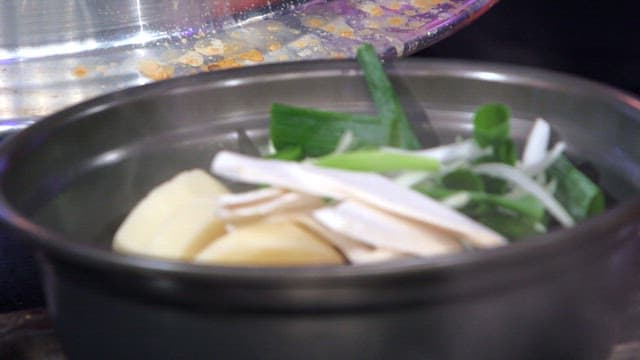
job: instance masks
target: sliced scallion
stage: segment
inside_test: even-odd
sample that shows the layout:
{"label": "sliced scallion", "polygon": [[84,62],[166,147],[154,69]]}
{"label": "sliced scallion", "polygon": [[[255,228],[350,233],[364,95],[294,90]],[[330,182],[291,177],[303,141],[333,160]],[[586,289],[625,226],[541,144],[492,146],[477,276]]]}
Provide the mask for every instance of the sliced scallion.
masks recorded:
{"label": "sliced scallion", "polygon": [[406,170],[427,171],[438,171],[440,163],[437,160],[422,156],[409,154],[376,150],[362,150],[336,154],[331,154],[314,160],[315,165],[358,171],[381,172],[393,172]]}

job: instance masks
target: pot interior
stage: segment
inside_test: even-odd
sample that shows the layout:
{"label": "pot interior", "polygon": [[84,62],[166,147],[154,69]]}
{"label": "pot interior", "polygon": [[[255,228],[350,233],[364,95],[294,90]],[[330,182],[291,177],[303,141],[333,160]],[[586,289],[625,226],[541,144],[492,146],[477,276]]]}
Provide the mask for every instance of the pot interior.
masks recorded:
{"label": "pot interior", "polygon": [[[207,169],[214,153],[222,148],[252,153],[267,147],[269,108],[275,102],[340,111],[370,113],[374,110],[362,76],[354,62],[332,61],[267,66],[195,76],[128,90],[97,99],[49,117],[18,136],[13,145],[9,167],[3,176],[2,191],[12,207],[35,223],[74,239],[108,250],[115,230],[132,206],[156,185],[182,170],[197,167]],[[620,203],[632,198],[640,186],[640,107],[637,100],[611,89],[571,77],[524,68],[457,62],[421,61],[400,61],[390,68],[390,73],[411,117],[424,109],[434,131],[443,143],[470,135],[472,113],[480,104],[499,101],[510,106],[514,115],[512,133],[522,143],[535,117],[543,117],[552,124],[555,139],[567,141],[569,155],[580,163],[606,190],[612,199]],[[417,121],[414,125],[423,135],[427,127],[425,121]]]}

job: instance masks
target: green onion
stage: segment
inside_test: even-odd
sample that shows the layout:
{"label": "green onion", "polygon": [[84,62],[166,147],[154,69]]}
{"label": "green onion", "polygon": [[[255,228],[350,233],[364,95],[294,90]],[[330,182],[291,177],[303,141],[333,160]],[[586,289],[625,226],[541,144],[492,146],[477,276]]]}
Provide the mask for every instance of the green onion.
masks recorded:
{"label": "green onion", "polygon": [[[531,177],[535,171],[523,172],[515,167],[518,154],[511,136],[511,113],[508,106],[496,103],[479,106],[473,117],[473,138],[461,145],[452,145],[420,151],[422,155],[432,153],[432,158],[396,148],[413,150],[421,147],[395,91],[372,44],[364,44],[357,50],[357,57],[377,111],[376,116],[354,114],[290,106],[276,103],[272,106],[270,127],[271,139],[276,151],[270,158],[296,161],[309,158],[319,166],[357,171],[380,172],[416,171],[426,174],[440,170],[440,163],[462,167],[443,175],[435,173],[426,181],[419,182],[414,189],[434,198],[444,201],[467,215],[512,239],[544,232],[551,215],[562,225],[567,226],[604,210],[605,200],[601,189],[562,156],[553,160],[563,150],[559,147],[548,154],[546,149],[549,129],[535,130],[541,134],[534,137],[528,151],[550,164],[545,175],[558,186],[550,191]],[[515,198],[514,185],[528,193]],[[394,151],[379,150],[384,146],[393,147]],[[539,148],[531,147],[540,142]]]}
{"label": "green onion", "polygon": [[275,149],[279,152],[291,147],[300,147],[306,157],[317,157],[331,153],[336,147],[345,132],[350,130],[358,147],[367,146],[384,146],[389,136],[389,127],[381,124],[378,118],[372,116],[326,111],[297,107],[275,103],[271,109],[270,135]]}
{"label": "green onion", "polygon": [[362,150],[338,154],[333,154],[316,159],[315,164],[320,166],[337,168],[357,171],[380,172],[389,172],[407,170],[430,171],[435,171],[439,170],[439,161],[427,157],[402,153],[390,152],[375,150]]}
{"label": "green onion", "polygon": [[590,216],[598,214],[605,210],[605,199],[602,190],[585,175],[579,170],[564,156],[561,156],[548,168],[547,173],[551,178],[556,180],[557,186],[554,195],[576,221],[584,220]]}
{"label": "green onion", "polygon": [[544,225],[538,222],[532,222],[530,218],[523,217],[511,214],[504,213],[498,210],[493,211],[485,211],[481,214],[466,213],[470,216],[511,240],[516,240],[535,235],[542,234],[547,231]]}
{"label": "green onion", "polygon": [[441,180],[444,186],[449,189],[453,190],[476,191],[484,191],[484,183],[481,177],[475,174],[467,169],[459,169],[445,175]]}
{"label": "green onion", "polygon": [[507,106],[500,104],[487,104],[480,107],[475,113],[473,121],[474,123],[474,138],[481,147],[486,147],[492,145],[496,145],[510,139],[510,111]]}
{"label": "green onion", "polygon": [[391,132],[389,140],[389,146],[411,149],[419,149],[421,145],[412,130],[409,122],[390,81],[386,74],[374,48],[371,44],[364,44],[357,49],[357,59],[364,72],[365,78],[382,123],[387,124],[391,127]]}
{"label": "green onion", "polygon": [[[492,212],[495,207],[499,207],[519,214],[520,216],[530,218],[532,223],[541,221],[544,217],[545,209],[542,203],[533,196],[525,195],[518,198],[513,198],[501,195],[490,194],[482,191],[461,191],[468,194],[470,198],[470,202],[476,209],[480,207],[479,205],[490,205],[483,207],[486,211]],[[460,190],[454,190],[439,186],[423,186],[417,185],[414,189],[432,197],[438,199],[443,199],[460,193]],[[482,211],[476,210],[476,216],[482,214]]]}

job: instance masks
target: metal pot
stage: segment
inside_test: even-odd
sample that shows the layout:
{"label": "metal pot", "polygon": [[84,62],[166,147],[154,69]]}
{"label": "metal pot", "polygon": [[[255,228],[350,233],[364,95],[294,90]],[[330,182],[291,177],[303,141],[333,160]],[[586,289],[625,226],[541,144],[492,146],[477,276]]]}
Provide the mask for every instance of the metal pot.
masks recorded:
{"label": "metal pot", "polygon": [[513,108],[515,138],[522,138],[536,115],[550,120],[557,136],[568,142],[570,154],[591,163],[600,183],[617,202],[609,211],[570,230],[562,230],[493,250],[356,267],[325,267],[262,269],[204,266],[117,254],[110,250],[111,235],[128,210],[151,188],[182,169],[207,166],[213,154],[222,147],[246,151],[267,141],[268,109],[273,102],[349,111],[373,111],[358,65],[352,61],[325,61],[269,65],[196,75],[121,91],[77,105],[40,121],[3,144],[0,154],[0,215],[22,233],[38,254],[43,273],[48,306],[65,351],[74,359],[162,358],[304,359],[577,359],[602,358],[609,350],[615,335],[616,323],[632,290],[637,269],[640,171],[640,100],[609,87],[561,74],[527,68],[475,63],[414,60],[397,62],[389,71],[398,88],[426,109],[432,126],[444,142],[469,131],[470,112],[484,102],[504,102]]}

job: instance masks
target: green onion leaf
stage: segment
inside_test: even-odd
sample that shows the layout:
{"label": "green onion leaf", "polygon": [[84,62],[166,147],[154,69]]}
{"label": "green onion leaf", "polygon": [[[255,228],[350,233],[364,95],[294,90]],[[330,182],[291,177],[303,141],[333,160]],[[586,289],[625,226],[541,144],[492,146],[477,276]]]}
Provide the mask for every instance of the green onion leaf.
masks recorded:
{"label": "green onion leaf", "polygon": [[410,149],[420,149],[421,145],[412,130],[409,122],[390,81],[386,74],[374,48],[371,44],[366,43],[359,47],[357,51],[357,59],[363,70],[366,81],[378,112],[378,115],[382,123],[390,125],[391,131],[388,145],[395,147]]}
{"label": "green onion leaf", "polygon": [[300,147],[306,157],[316,157],[325,155],[333,152],[343,135],[347,131],[351,131],[354,137],[355,147],[370,146],[386,146],[390,130],[388,126],[382,124],[378,118],[371,116],[318,110],[273,103],[271,110],[270,133],[274,148],[279,152],[291,147]]}
{"label": "green onion leaf", "polygon": [[[488,211],[492,211],[496,207],[516,213],[523,217],[529,218],[534,222],[539,222],[543,220],[545,215],[545,209],[542,203],[537,199],[530,195],[525,195],[515,198],[478,191],[464,191],[469,195],[471,205],[477,208],[482,208]],[[439,186],[423,186],[417,185],[414,189],[436,199],[443,199],[461,192],[459,190],[454,190]],[[480,210],[475,212],[481,213]]]}
{"label": "green onion leaf", "polygon": [[475,112],[473,121],[474,123],[474,138],[481,147],[486,147],[492,145],[496,145],[510,139],[510,111],[507,106],[500,104],[487,104],[482,106]]}
{"label": "green onion leaf", "polygon": [[522,217],[503,213],[499,211],[495,211],[485,212],[481,214],[476,214],[466,213],[470,216],[511,240],[516,240],[535,235],[544,233],[545,228],[539,223],[533,222],[531,218]]}
{"label": "green onion leaf", "polygon": [[590,216],[598,214],[605,210],[605,199],[602,190],[585,175],[579,170],[564,156],[561,156],[548,168],[547,173],[551,178],[556,180],[557,186],[554,195],[576,221],[584,220]]}
{"label": "green onion leaf", "polygon": [[422,156],[402,153],[390,152],[375,150],[361,150],[337,154],[332,154],[316,159],[314,163],[320,166],[337,168],[357,171],[380,172],[389,172],[406,170],[427,171],[435,171],[439,170],[440,162],[434,159]]}
{"label": "green onion leaf", "polygon": [[499,162],[514,166],[516,162],[517,158],[517,154],[516,150],[515,145],[511,139],[509,139],[496,143],[493,147],[495,161]]}
{"label": "green onion leaf", "polygon": [[445,175],[441,180],[444,186],[449,189],[454,190],[477,191],[484,192],[484,183],[481,177],[475,174],[467,169],[459,169]]}

